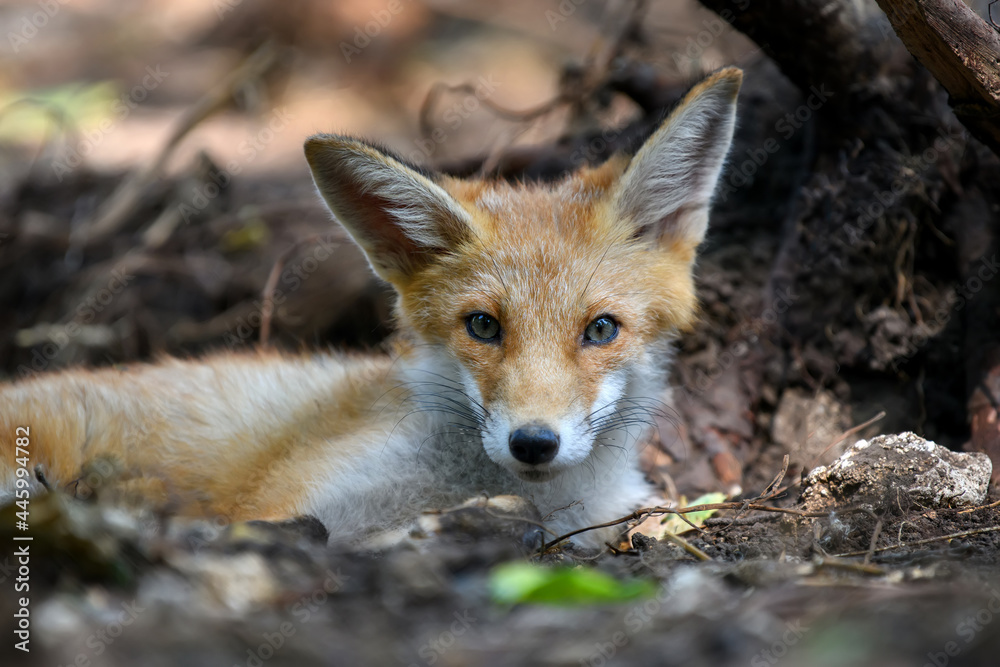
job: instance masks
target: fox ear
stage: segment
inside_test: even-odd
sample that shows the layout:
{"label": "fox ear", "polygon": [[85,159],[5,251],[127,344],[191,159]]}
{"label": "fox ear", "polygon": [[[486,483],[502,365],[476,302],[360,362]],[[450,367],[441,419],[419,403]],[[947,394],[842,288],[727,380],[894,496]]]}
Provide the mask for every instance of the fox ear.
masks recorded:
{"label": "fox ear", "polygon": [[619,181],[614,196],[615,212],[637,226],[636,235],[651,239],[659,245],[679,241],[693,248],[702,241],[707,229],[709,205],[731,143],[735,122],[736,98],[742,79],[742,70],[726,67],[693,88],[663,124],[643,145],[629,163]]}
{"label": "fox ear", "polygon": [[446,251],[471,233],[471,218],[458,202],[430,178],[371,145],[350,138],[327,134],[310,137],[305,144],[305,153],[317,188],[334,215],[363,250],[376,273],[394,285],[401,286],[423,265],[436,254]]}

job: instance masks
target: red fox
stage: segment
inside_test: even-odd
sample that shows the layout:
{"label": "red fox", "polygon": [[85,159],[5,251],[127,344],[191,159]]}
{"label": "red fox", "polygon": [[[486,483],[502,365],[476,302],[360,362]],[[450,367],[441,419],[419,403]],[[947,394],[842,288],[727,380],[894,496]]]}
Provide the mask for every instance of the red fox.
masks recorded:
{"label": "red fox", "polygon": [[[425,510],[446,508],[478,495],[519,495],[531,500],[556,534],[622,517],[652,494],[638,466],[638,451],[664,391],[672,339],[692,324],[697,310],[692,273],[697,248],[706,233],[710,203],[732,140],[741,70],[727,67],[696,85],[634,156],[617,155],[598,167],[582,169],[553,185],[467,180],[426,173],[367,142],[325,133],[308,138],[304,149],[318,192],[382,278],[396,290],[399,334],[394,353],[383,358],[330,354],[295,356],[277,353],[221,354],[197,361],[174,360],[126,368],[59,372],[0,386],[0,502],[24,496],[24,486],[42,490],[33,470],[41,470],[49,486],[73,490],[93,461],[113,461],[121,475],[186,515],[277,520],[312,514],[327,527],[332,541],[365,538],[409,525]],[[28,472],[17,472],[14,438],[27,437]],[[578,536],[582,546],[600,546],[611,534],[593,531]]]}

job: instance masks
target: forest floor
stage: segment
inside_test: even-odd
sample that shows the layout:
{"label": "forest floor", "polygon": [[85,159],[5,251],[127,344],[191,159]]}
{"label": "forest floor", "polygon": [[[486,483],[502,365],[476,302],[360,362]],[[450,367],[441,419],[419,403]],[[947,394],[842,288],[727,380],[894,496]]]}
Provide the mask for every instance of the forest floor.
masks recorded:
{"label": "forest floor", "polygon": [[[31,654],[17,651],[15,505],[0,511],[0,612],[6,620],[0,660],[13,665],[754,665],[995,665],[1000,639],[994,620],[1000,612],[1000,496],[993,486],[980,502],[925,502],[892,492],[859,507],[853,488],[819,510],[802,497],[802,480],[814,466],[831,464],[861,438],[910,431],[957,452],[971,440],[968,399],[981,363],[972,342],[996,334],[980,307],[995,313],[995,285],[970,282],[983,258],[970,253],[961,231],[1000,218],[1000,165],[950,116],[944,93],[906,58],[887,57],[877,85],[907,89],[905,113],[888,114],[869,99],[855,108],[858,136],[838,137],[823,85],[803,92],[754,44],[695,3],[651,3],[641,30],[596,3],[563,3],[543,12],[531,2],[398,4],[363,0],[341,3],[202,3],[147,0],[123,9],[66,5],[33,32],[22,23],[38,6],[18,0],[0,12],[0,33],[16,35],[17,67],[0,80],[0,341],[0,375],[13,379],[80,365],[108,365],[269,345],[292,351],[336,348],[378,350],[391,331],[389,296],[317,200],[300,150],[303,137],[322,130],[375,136],[408,159],[460,174],[481,170],[509,178],[551,178],[641,136],[701,72],[732,63],[747,71],[734,150],[697,269],[703,318],[680,343],[672,378],[674,413],[645,448],[644,467],[666,496],[684,503],[720,491],[741,509],[720,510],[675,542],[650,518],[620,544],[594,554],[549,540],[530,524],[468,507],[435,532],[376,549],[330,547],[316,522],[228,524],[186,520],[109,500],[99,489],[85,499],[57,492],[31,501]],[[509,597],[506,564],[528,561],[611,577],[551,582],[551,589]],[[817,220],[837,231],[881,201],[886,213],[854,235],[816,235]],[[284,297],[273,313],[262,305],[279,294]],[[757,498],[773,509],[753,509],[742,503]],[[610,600],[585,591],[604,585]]]}

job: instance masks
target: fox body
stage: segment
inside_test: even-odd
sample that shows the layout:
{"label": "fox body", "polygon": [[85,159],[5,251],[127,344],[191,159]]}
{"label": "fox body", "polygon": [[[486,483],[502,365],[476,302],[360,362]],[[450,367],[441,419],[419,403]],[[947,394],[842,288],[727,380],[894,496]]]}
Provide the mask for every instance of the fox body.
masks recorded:
{"label": "fox body", "polygon": [[[14,475],[15,428],[30,428],[30,469],[40,465],[48,484],[71,489],[100,462],[182,513],[238,520],[316,516],[336,539],[352,539],[407,525],[423,511],[453,505],[477,495],[517,494],[534,501],[551,531],[558,533],[614,519],[634,509],[651,494],[637,463],[639,447],[664,394],[671,339],[691,324],[696,312],[692,273],[696,250],[706,231],[710,201],[731,142],[741,71],[725,68],[697,85],[634,156],[615,156],[599,167],[583,169],[554,185],[512,184],[425,174],[362,140],[320,134],[307,140],[306,153],[318,190],[331,210],[366,255],[374,271],[396,289],[399,336],[392,356],[370,357],[324,354],[293,356],[270,352],[215,355],[199,361],[172,360],[124,369],[67,371],[0,386],[0,433],[6,454],[0,463],[0,499],[9,500],[26,484]],[[597,532],[580,535],[582,544],[599,544],[609,535]]]}

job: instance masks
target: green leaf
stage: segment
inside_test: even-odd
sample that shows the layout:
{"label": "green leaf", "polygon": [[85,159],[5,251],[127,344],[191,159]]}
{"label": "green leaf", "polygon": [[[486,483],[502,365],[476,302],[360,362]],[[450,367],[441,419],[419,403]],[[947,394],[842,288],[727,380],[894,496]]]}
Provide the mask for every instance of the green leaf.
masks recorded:
{"label": "green leaf", "polygon": [[[659,535],[654,536],[658,538],[667,533],[678,535],[692,529],[690,525],[677,515],[671,514],[662,522],[663,532]],[[726,494],[716,492],[703,495],[688,503],[682,495],[680,502],[680,508],[700,505],[721,503],[726,501]],[[700,527],[704,524],[705,520],[715,514],[717,510],[704,510],[695,512],[686,513],[685,517],[696,526]]]}
{"label": "green leaf", "polygon": [[4,110],[0,118],[0,141],[34,142],[44,139],[60,121],[53,117],[46,110],[62,118],[70,130],[79,132],[95,131],[101,121],[116,122],[118,118],[113,111],[115,102],[118,97],[117,86],[110,82],[93,83],[74,83],[51,88],[28,91],[7,91],[0,89],[0,109]]}
{"label": "green leaf", "polygon": [[270,229],[262,218],[255,216],[244,221],[241,227],[226,231],[220,240],[221,245],[224,252],[231,253],[254,249],[267,243],[270,239]]}
{"label": "green leaf", "polygon": [[595,569],[580,567],[545,567],[525,563],[515,562],[497,566],[490,575],[490,588],[494,600],[503,603],[532,603],[570,606],[622,602],[653,595],[657,587],[653,581],[639,580],[622,581]]}

